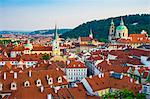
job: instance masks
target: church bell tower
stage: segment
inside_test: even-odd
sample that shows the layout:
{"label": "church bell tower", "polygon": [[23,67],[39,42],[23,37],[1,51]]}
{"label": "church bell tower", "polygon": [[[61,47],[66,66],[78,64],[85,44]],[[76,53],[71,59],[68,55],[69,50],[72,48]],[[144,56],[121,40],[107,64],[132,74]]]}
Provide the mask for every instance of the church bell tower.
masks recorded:
{"label": "church bell tower", "polygon": [[57,26],[55,25],[54,40],[53,38],[52,49],[52,55],[55,56],[59,56],[60,54],[60,46],[59,45],[60,41],[59,36],[57,32]]}
{"label": "church bell tower", "polygon": [[115,38],[115,26],[113,20],[112,18],[111,23],[109,30],[109,34],[108,38],[109,42],[112,42],[112,39]]}

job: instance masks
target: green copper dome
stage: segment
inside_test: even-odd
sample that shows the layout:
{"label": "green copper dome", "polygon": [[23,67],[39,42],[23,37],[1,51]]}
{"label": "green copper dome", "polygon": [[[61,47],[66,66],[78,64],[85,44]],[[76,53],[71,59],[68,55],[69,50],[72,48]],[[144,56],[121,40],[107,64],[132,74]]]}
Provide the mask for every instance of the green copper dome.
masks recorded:
{"label": "green copper dome", "polygon": [[125,26],[119,26],[115,29],[118,30],[126,30],[128,28]]}

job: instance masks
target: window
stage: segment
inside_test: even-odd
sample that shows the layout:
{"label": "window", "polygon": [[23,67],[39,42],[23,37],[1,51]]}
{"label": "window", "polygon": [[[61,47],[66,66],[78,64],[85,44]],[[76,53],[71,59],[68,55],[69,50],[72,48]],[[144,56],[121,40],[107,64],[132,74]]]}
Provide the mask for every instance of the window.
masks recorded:
{"label": "window", "polygon": [[48,81],[49,86],[51,84],[53,84],[53,78],[49,78]]}
{"label": "window", "polygon": [[31,86],[30,85],[29,81],[25,81],[24,84],[25,87]]}
{"label": "window", "polygon": [[58,79],[58,83],[61,83],[62,81],[62,77],[58,77],[57,81]]}
{"label": "window", "polygon": [[36,79],[36,84],[37,86],[41,86],[41,80],[39,78],[37,81]]}
{"label": "window", "polygon": [[11,90],[16,90],[17,88],[17,84],[14,82],[12,82],[11,85]]}

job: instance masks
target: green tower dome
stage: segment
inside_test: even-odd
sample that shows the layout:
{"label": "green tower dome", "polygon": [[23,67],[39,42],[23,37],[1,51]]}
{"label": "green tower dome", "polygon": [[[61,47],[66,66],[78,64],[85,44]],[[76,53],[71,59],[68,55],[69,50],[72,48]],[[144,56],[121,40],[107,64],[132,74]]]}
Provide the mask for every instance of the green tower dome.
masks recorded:
{"label": "green tower dome", "polygon": [[119,25],[121,26],[117,26],[116,30],[120,30],[118,31],[122,30],[126,30],[128,28],[125,26]]}

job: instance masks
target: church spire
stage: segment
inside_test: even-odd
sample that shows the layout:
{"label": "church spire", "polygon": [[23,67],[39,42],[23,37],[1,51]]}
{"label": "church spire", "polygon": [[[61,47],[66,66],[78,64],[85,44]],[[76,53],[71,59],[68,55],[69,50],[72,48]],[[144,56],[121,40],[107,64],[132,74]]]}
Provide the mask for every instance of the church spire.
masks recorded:
{"label": "church spire", "polygon": [[121,17],[120,25],[124,25],[123,18]]}
{"label": "church spire", "polygon": [[92,29],[90,29],[90,33],[89,37],[93,38],[93,34]]}
{"label": "church spire", "polygon": [[55,23],[55,30],[54,35],[54,39],[57,39],[58,41],[59,36],[57,32],[57,25]]}

